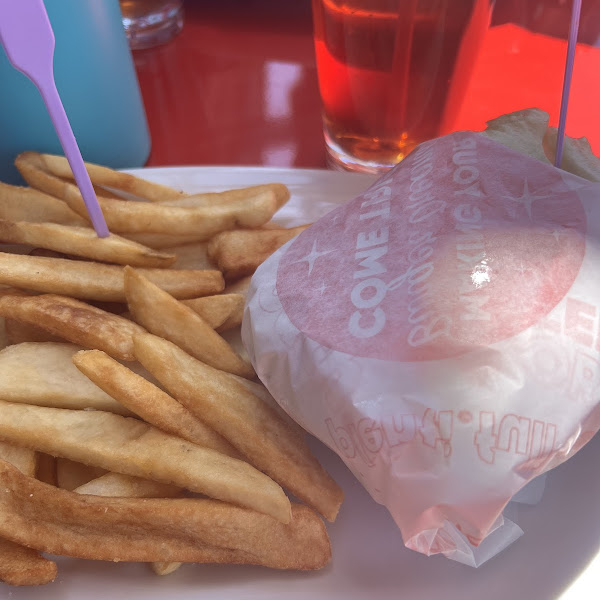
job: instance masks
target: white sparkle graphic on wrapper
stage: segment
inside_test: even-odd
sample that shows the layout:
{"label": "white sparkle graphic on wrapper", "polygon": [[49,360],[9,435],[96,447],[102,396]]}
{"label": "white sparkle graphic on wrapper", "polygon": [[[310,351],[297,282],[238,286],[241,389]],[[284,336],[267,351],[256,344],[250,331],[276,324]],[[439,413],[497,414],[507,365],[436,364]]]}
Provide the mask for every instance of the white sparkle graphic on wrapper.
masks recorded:
{"label": "white sparkle graphic on wrapper", "polygon": [[308,271],[308,275],[310,276],[317,260],[319,258],[332,252],[331,250],[320,252],[317,249],[317,241],[315,240],[312,247],[311,252],[304,257],[293,262],[292,264],[307,262],[309,267]]}
{"label": "white sparkle graphic on wrapper", "polygon": [[[525,179],[524,184],[523,193],[520,197],[516,198],[512,196],[504,196],[504,198],[522,205],[525,209],[530,220],[533,220],[532,212],[533,204],[536,200],[548,198],[550,197],[546,195],[538,195],[529,189],[529,183],[527,179]],[[515,213],[513,208],[509,208],[509,213],[512,218],[515,218]]]}
{"label": "white sparkle graphic on wrapper", "polygon": [[326,285],[324,281],[323,281],[319,287],[318,286],[317,290],[320,294],[322,296],[329,286]]}

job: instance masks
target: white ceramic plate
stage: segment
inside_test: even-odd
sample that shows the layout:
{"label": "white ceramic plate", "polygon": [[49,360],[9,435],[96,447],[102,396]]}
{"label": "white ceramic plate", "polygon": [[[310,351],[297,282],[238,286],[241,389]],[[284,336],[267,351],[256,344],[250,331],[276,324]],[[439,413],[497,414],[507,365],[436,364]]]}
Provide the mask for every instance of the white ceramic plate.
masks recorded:
{"label": "white ceramic plate", "polygon": [[[201,598],[209,600],[332,600],[389,600],[395,598],[410,600],[555,600],[597,600],[600,596],[600,436],[596,436],[581,452],[548,475],[545,493],[537,506],[510,504],[506,515],[521,526],[525,533],[515,544],[476,570],[439,557],[428,558],[406,549],[391,518],[385,509],[374,502],[335,454],[314,439],[311,446],[324,465],[346,492],[346,498],[336,522],[328,526],[333,552],[332,565],[317,573],[278,572],[256,567],[186,565],[173,574],[162,578],[155,575],[143,564],[117,564],[58,558],[59,574],[55,583],[39,588],[10,588],[0,584],[0,597],[15,600],[188,600]],[[289,184],[292,199],[281,222],[308,222],[315,217],[300,213],[296,204],[299,198],[311,199],[316,215],[330,203],[338,203],[359,193],[374,181],[371,176],[314,170],[231,167],[186,167],[131,171],[152,180],[179,187],[191,193],[277,181]]]}

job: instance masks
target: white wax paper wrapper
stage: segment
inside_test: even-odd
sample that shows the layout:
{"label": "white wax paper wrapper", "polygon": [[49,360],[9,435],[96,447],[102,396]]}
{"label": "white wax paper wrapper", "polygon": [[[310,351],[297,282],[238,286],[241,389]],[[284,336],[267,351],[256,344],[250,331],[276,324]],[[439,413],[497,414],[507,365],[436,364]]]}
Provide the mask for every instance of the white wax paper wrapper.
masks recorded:
{"label": "white wax paper wrapper", "polygon": [[508,545],[522,533],[518,527],[502,518],[503,508],[528,482],[570,457],[600,429],[599,272],[600,187],[515,152],[474,133],[458,133],[424,144],[358,197],[334,209],[268,259],[253,277],[242,328],[243,339],[258,375],[281,406],[306,429],[338,453],[376,501],[388,507],[408,547],[428,555],[439,553],[476,567]]}

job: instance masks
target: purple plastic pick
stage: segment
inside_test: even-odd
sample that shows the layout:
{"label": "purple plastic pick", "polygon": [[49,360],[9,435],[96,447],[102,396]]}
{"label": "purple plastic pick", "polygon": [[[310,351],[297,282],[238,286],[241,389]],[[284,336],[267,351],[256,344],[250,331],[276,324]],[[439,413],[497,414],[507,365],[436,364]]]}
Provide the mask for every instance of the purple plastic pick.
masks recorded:
{"label": "purple plastic pick", "polygon": [[37,87],[44,101],[77,184],[80,190],[95,231],[100,238],[110,235],[108,229],[63,105],[54,80],[53,63],[55,40],[53,31],[42,0],[0,0],[0,40],[12,65],[30,79]]}
{"label": "purple plastic pick", "polygon": [[555,166],[560,167],[562,161],[566,122],[571,83],[577,39],[579,27],[582,0],[573,0],[571,20],[564,79],[563,86],[556,148],[555,161]]}

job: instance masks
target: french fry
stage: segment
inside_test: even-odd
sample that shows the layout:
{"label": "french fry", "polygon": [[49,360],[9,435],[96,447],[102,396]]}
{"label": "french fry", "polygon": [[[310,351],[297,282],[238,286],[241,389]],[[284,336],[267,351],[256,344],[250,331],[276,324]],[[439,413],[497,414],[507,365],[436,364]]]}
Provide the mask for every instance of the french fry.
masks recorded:
{"label": "french fry", "polygon": [[0,463],[0,535],[10,540],[48,553],[94,560],[143,562],[182,562],[255,564],[280,569],[312,570],[322,568],[331,560],[331,549],[326,530],[320,518],[306,506],[293,505],[291,519],[288,525],[255,511],[208,499],[155,499],[107,498],[78,494],[54,488],[23,475],[8,463]]}
{"label": "french fry", "polygon": [[[176,199],[183,196],[182,192],[173,188],[159,184],[125,173],[92,163],[86,162],[85,165],[91,181],[95,186],[99,186],[117,189],[132,195],[152,201]],[[16,159],[19,164],[27,163],[61,178],[73,180],[73,176],[70,166],[66,158],[57,155],[26,152]]]}
{"label": "french fry", "polygon": [[39,327],[10,318],[5,318],[5,332],[8,344],[12,345],[27,342],[65,342],[64,338],[52,334]]}
{"label": "french fry", "polygon": [[64,200],[64,194],[67,186],[73,184],[67,179],[61,178],[49,172],[46,168],[41,154],[27,151],[17,156],[14,163],[24,180],[33,188],[47,194],[59,199]]}
{"label": "french fry", "polygon": [[279,248],[294,237],[309,227],[308,225],[287,229],[235,230],[223,232],[214,236],[208,244],[208,258],[223,274],[226,280],[233,280],[253,274],[258,267],[272,254]]}
{"label": "french fry", "polygon": [[48,584],[55,580],[57,573],[57,567],[56,563],[43,557],[38,551],[32,549],[0,537],[0,581],[13,586],[27,586]]}
{"label": "french fry", "polygon": [[58,223],[74,226],[87,226],[87,220],[70,209],[62,200],[33,188],[14,186],[0,182],[0,218],[15,221],[43,222]]}
{"label": "french fry", "polygon": [[35,451],[24,447],[3,442],[0,441],[0,460],[3,460],[11,464],[24,474],[31,477],[35,476],[37,465],[37,456]]}
{"label": "french fry", "polygon": [[247,463],[167,434],[143,422],[100,411],[81,411],[16,404],[0,401],[0,439],[111,471],[154,480],[173,485],[267,514],[284,523],[290,520],[290,502],[277,483]]}
{"label": "french fry", "polygon": [[173,248],[191,244],[202,243],[206,242],[199,242],[199,238],[204,236],[192,235],[184,236],[166,233],[162,234],[158,233],[133,233],[121,232],[121,236],[125,238],[151,248],[159,250],[165,249],[169,251]]}
{"label": "french fry", "polygon": [[[59,252],[42,248],[34,248],[26,254],[30,256],[45,257],[55,258],[70,259],[75,259],[72,256]],[[87,260],[86,258],[81,260]]]}
{"label": "french fry", "polygon": [[207,253],[208,242],[198,242],[196,243],[186,244],[175,247],[171,247],[168,251],[177,257],[175,262],[171,268],[184,269],[213,269],[216,267],[209,261]]}
{"label": "french fry", "polygon": [[[95,192],[97,196],[101,196],[109,198],[113,198],[118,199],[123,197],[123,196],[114,192],[107,188],[97,185],[92,184]],[[72,177],[68,179],[72,181]]]}
{"label": "french fry", "polygon": [[228,374],[213,368],[195,359],[170,342],[149,334],[142,334],[134,337],[135,354],[137,358],[177,400],[230,442],[253,464],[331,521],[335,519],[343,498],[343,492],[312,455],[305,442],[275,411]]}
{"label": "french fry", "polygon": [[[55,579],[57,572],[57,564],[42,557],[38,552],[0,537],[0,580],[10,585],[39,585],[49,583]],[[30,449],[12,445],[0,441],[0,461],[4,461],[15,467],[24,475],[31,477],[35,476],[37,463],[37,453]]]}
{"label": "french fry", "polygon": [[[110,230],[119,233],[171,233],[175,231],[184,236],[194,235],[197,241],[206,241],[217,233],[238,227],[258,227],[269,221],[279,207],[275,194],[271,191],[265,191],[250,198],[221,205],[202,207],[179,207],[153,203],[134,202],[97,197]],[[79,189],[69,183],[65,188],[62,198],[75,212],[85,217],[87,213]]]}
{"label": "french fry", "polygon": [[306,432],[297,422],[292,419],[276,401],[267,389],[261,382],[251,381],[245,378],[229,374],[233,379],[242,385],[251,393],[256,396],[275,411],[286,424],[302,439],[306,436]]}
{"label": "french fry", "polygon": [[31,325],[35,325],[54,335],[86,348],[99,349],[121,360],[128,361],[136,360],[133,353],[133,334],[144,332],[143,328],[131,321],[69,297],[50,294],[27,297],[7,295],[0,297],[0,315],[21,321]]}
{"label": "french fry", "polygon": [[232,457],[241,458],[239,452],[228,442],[169,395],[147,380],[98,350],[79,352],[73,356],[73,362],[77,368],[99,387],[145,421],[161,430],[201,446],[212,449]]}
{"label": "french fry", "polygon": [[[123,267],[75,260],[29,256],[0,252],[0,284],[47,293],[61,294],[82,299],[119,302],[125,302]],[[224,289],[222,274],[218,271],[176,270],[172,269],[140,269],[139,272],[175,297],[180,298],[192,298],[219,293]]]}
{"label": "french fry", "polygon": [[53,486],[57,486],[57,465],[55,457],[45,453],[37,452],[37,466],[35,476],[38,480]]}
{"label": "french fry", "polygon": [[103,262],[142,267],[166,268],[176,261],[176,255],[159,252],[113,234],[103,238],[98,237],[94,230],[86,227],[77,227],[51,223],[32,223],[24,221],[11,221],[0,219],[0,242],[29,245],[39,247],[74,256],[78,256]]}
{"label": "french fry", "polygon": [[125,415],[131,414],[127,409],[95,385],[72,364],[72,357],[81,347],[64,343],[24,343],[7,347],[0,352],[0,399],[13,402],[82,410],[93,409],[113,412]]}
{"label": "french fry", "polygon": [[[181,496],[182,490],[174,486],[132,476],[109,472],[79,487],[72,489],[76,493],[107,497],[140,498],[168,498]],[[161,562],[150,565],[157,575],[167,575],[177,570],[183,564],[179,562]]]}
{"label": "french fry", "polygon": [[61,457],[56,457],[56,475],[57,487],[71,491],[105,474],[106,470],[101,468],[87,465]]}
{"label": "french fry", "polygon": [[108,472],[103,475],[84,484],[72,490],[76,493],[96,496],[113,497],[152,498],[164,498],[177,497],[181,495],[182,490],[178,487],[146,479],[118,473]]}
{"label": "french fry", "polygon": [[197,358],[216,368],[248,378],[254,377],[254,371],[249,363],[242,360],[219,334],[214,331],[206,321],[190,308],[181,303],[133,269],[125,266],[125,291],[129,308],[134,320],[153,333],[170,340]]}
{"label": "french fry", "polygon": [[[181,496],[182,490],[174,486],[132,476],[109,472],[73,490],[76,493],[107,497],[140,498],[169,498]],[[183,564],[179,562],[159,562],[151,565],[154,572],[159,575],[167,575],[177,570]]]}
{"label": "french fry", "polygon": [[[98,197],[107,225],[112,232],[143,233],[163,233],[198,236],[197,241],[207,240],[218,232],[239,227],[258,227],[268,222],[279,207],[282,197],[272,189],[256,192],[253,196],[218,205],[195,207],[180,207],[148,202],[136,202]],[[88,220],[87,210],[78,187],[61,179],[49,171],[44,156],[27,151],[16,158],[15,164],[23,177],[31,186],[64,200],[70,208]]]}
{"label": "french fry", "polygon": [[290,196],[289,190],[284,184],[273,183],[228,190],[220,192],[198,193],[161,201],[163,205],[183,207],[205,207],[225,204],[231,202],[248,199],[265,192],[271,192],[275,195],[278,205],[282,206],[289,200]]}
{"label": "french fry", "polygon": [[211,327],[217,331],[225,331],[231,329],[240,325],[242,321],[245,299],[241,294],[222,294],[218,295],[180,301],[201,316]]}

